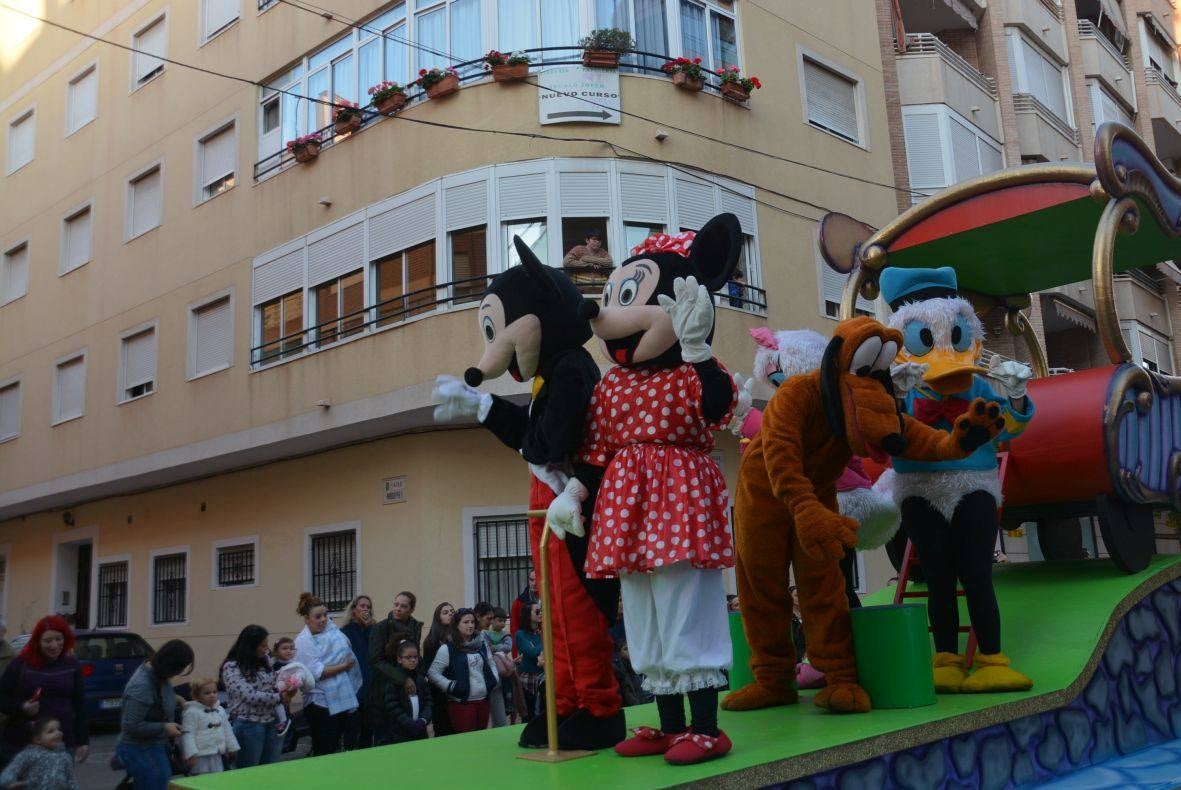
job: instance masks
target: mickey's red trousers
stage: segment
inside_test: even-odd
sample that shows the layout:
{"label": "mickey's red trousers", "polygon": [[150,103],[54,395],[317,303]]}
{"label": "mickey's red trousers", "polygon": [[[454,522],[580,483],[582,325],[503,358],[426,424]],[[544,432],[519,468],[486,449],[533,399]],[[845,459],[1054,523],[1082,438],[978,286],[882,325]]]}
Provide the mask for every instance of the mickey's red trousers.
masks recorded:
{"label": "mickey's red trousers", "polygon": [[[551,618],[554,646],[543,645],[546,683],[554,683],[558,717],[567,717],[579,709],[587,709],[593,716],[602,718],[615,715],[621,708],[618,684],[613,671],[614,644],[608,631],[608,621],[584,587],[580,568],[575,567],[566,543],[551,536],[547,544],[549,557],[550,602],[543,601],[543,618]],[[545,510],[556,496],[549,486],[531,476],[530,509]],[[535,568],[541,568],[540,541],[544,527],[544,518],[533,518],[528,520]],[[570,536],[567,540],[586,540]],[[538,573],[539,588],[542,581]]]}

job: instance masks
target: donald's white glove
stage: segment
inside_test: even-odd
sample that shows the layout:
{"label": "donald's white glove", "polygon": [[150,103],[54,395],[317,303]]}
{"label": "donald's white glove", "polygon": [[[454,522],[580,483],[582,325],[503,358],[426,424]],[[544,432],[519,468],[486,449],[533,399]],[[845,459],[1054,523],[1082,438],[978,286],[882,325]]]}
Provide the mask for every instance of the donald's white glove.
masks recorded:
{"label": "donald's white glove", "polygon": [[547,511],[547,523],[557,539],[564,540],[568,533],[581,538],[585,533],[581,510],[582,504],[590,493],[577,478],[571,477],[567,483],[565,489],[550,504]]}
{"label": "donald's white glove", "polygon": [[743,424],[753,405],[753,398],[752,391],[754,379],[745,377],[740,373],[736,373],[733,378],[738,391],[737,402],[733,412],[733,416],[727,428],[734,436],[741,437]]}
{"label": "donald's white glove", "polygon": [[1033,377],[1033,373],[1030,367],[1022,363],[1012,360],[1000,361],[999,357],[994,356],[990,363],[988,376],[996,382],[1004,395],[1013,400],[1018,400],[1025,397],[1028,383]]}
{"label": "donald's white glove", "polygon": [[462,380],[450,375],[441,375],[437,377],[432,396],[439,404],[434,411],[434,419],[440,422],[452,420],[458,417],[476,417],[481,423],[486,418],[492,404],[492,395],[483,393],[465,384]]}
{"label": "donald's white glove", "polygon": [[663,294],[658,295],[658,304],[671,316],[675,335],[682,346],[682,359],[689,363],[704,362],[712,357],[712,350],[707,340],[713,325],[714,309],[711,297],[705,286],[699,284],[694,276],[686,278],[677,278],[674,282],[675,300]]}
{"label": "donald's white glove", "polygon": [[890,372],[896,395],[902,396],[909,392],[922,382],[925,375],[931,366],[926,363],[905,362],[891,366]]}

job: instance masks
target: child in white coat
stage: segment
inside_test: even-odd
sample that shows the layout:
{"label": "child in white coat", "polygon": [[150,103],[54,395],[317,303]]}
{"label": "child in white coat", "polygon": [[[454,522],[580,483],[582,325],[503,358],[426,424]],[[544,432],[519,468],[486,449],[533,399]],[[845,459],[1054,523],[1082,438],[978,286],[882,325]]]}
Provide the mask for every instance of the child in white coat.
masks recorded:
{"label": "child in white coat", "polygon": [[230,725],[227,713],[218,701],[216,680],[204,678],[191,683],[192,700],[186,704],[183,710],[181,748],[192,775],[220,772],[224,770],[223,757],[233,760],[240,747]]}

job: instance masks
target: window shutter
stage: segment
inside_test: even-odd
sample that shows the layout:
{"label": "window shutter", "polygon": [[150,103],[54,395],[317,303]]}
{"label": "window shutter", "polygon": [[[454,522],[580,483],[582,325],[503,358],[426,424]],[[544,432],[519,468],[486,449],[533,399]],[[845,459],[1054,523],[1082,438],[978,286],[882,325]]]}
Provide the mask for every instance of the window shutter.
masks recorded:
{"label": "window shutter", "polygon": [[80,416],[84,413],[85,371],[85,364],[84,357],[79,356],[61,364],[57,368],[57,420],[65,420]]}
{"label": "window shutter", "polygon": [[21,244],[20,246],[10,250],[4,255],[2,277],[2,291],[3,301],[7,302],[24,295],[27,291],[28,267],[28,244]]}
{"label": "window shutter", "polygon": [[210,304],[205,305],[194,311],[194,375],[229,366],[232,362],[232,315],[230,298],[226,296]]}
{"label": "window shutter", "polygon": [[66,220],[64,266],[64,270],[69,271],[88,262],[91,257],[92,220],[92,210],[88,207]]}
{"label": "window shutter", "polygon": [[13,171],[34,159],[35,139],[35,114],[31,111],[13,123],[9,127],[9,137],[8,146],[9,162],[8,169]]}
{"label": "window shutter", "polygon": [[468,228],[487,224],[488,220],[487,182],[482,180],[477,182],[447,187],[444,192],[444,200],[447,231]]}
{"label": "window shutter", "polygon": [[264,263],[255,265],[252,275],[252,304],[258,305],[294,291],[302,289],[304,280],[304,249],[301,247]]}
{"label": "window shutter", "polygon": [[364,222],[359,219],[349,226],[308,244],[308,286],[315,286],[328,280],[335,279],[350,272],[364,267]]}
{"label": "window shutter", "polygon": [[159,225],[160,221],[161,175],[158,167],[135,180],[132,185],[132,235],[137,235]]}
{"label": "window shutter", "polygon": [[699,230],[716,214],[714,193],[716,188],[711,184],[677,178],[675,184],[677,227],[671,231],[676,232],[681,228]]}
{"label": "window shutter", "polygon": [[[823,297],[826,302],[831,301],[839,307],[842,300],[842,293],[849,275],[840,274],[827,265],[819,255],[819,249],[817,245],[817,264],[820,268]],[[856,309],[873,312],[875,308],[874,303],[859,296],[856,303]]]}
{"label": "window shutter", "polygon": [[978,139],[981,163],[982,174],[987,174],[1004,168],[1004,159],[1003,152],[998,148],[987,142],[982,137]]}
{"label": "window shutter", "polygon": [[235,126],[231,125],[202,141],[202,167],[201,186],[204,187],[215,181],[232,174],[236,171]]}
{"label": "window shutter", "polygon": [[807,111],[809,121],[854,142],[859,142],[859,134],[855,83],[806,59],[804,63]]}
{"label": "window shutter", "polygon": [[211,36],[239,17],[239,0],[205,0],[205,37]]}
{"label": "window shutter", "polygon": [[91,68],[69,85],[69,128],[72,132],[97,116],[97,78],[95,68]]}
{"label": "window shutter", "polygon": [[154,329],[149,329],[135,335],[125,338],[123,342],[124,363],[123,389],[128,389],[154,380],[156,367],[156,341]]}
{"label": "window shutter", "polygon": [[560,172],[559,177],[560,209],[563,217],[605,217],[609,215],[608,176],[606,172]]}
{"label": "window shutter", "polygon": [[158,56],[164,56],[167,52],[167,40],[165,19],[162,17],[133,37],[133,47],[138,51],[133,54],[133,77],[137,83],[142,81],[159,67],[163,66],[163,61]]}
{"label": "window shutter", "polygon": [[943,143],[940,130],[940,115],[935,112],[923,112],[919,113],[905,113],[903,117],[905,142],[910,183],[914,189],[935,191],[947,186],[947,177],[944,164]]}
{"label": "window shutter", "polygon": [[753,235],[756,224],[755,217],[756,207],[754,199],[730,191],[725,188],[719,187],[720,199],[720,211],[729,212],[737,215],[743,234]]}
{"label": "window shutter", "polygon": [[961,182],[980,175],[981,170],[977,145],[977,136],[974,131],[957,120],[953,117],[949,117],[951,143],[956,182]]}
{"label": "window shutter", "polygon": [[435,195],[431,194],[412,201],[406,204],[386,211],[371,218],[369,222],[369,259],[374,260],[408,248],[432,239],[436,237]]}
{"label": "window shutter", "polygon": [[668,222],[668,210],[667,185],[665,176],[630,173],[619,173],[623,219],[663,225]]}
{"label": "window shutter", "polygon": [[504,220],[546,216],[548,208],[547,179],[545,173],[534,173],[498,177],[498,194],[500,210],[500,219]]}
{"label": "window shutter", "polygon": [[20,434],[20,383],[15,383],[0,389],[0,438],[10,438]]}

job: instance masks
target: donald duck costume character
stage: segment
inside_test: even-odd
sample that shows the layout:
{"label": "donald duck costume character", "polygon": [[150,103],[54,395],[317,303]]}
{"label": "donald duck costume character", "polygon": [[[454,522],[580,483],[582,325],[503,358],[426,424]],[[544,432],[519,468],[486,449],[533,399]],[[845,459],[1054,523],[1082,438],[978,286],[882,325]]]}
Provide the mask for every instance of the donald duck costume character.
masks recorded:
{"label": "donald duck costume character", "polygon": [[[904,411],[930,426],[948,430],[974,399],[981,398],[999,404],[1006,429],[962,460],[926,462],[894,458],[894,495],[901,509],[902,525],[920,558],[928,584],[928,614],[936,649],[933,664],[936,689],[939,693],[1017,691],[1030,689],[1033,681],[1013,668],[1001,649],[1000,614],[992,582],[993,551],[998,529],[998,511],[1002,498],[995,443],[1019,435],[1034,415],[1034,407],[1025,390],[1033,372],[1020,362],[995,360],[988,370],[978,365],[983,339],[982,325],[970,303],[958,295],[955,271],[949,267],[930,269],[887,268],[880,277],[881,294],[894,311],[888,325],[902,332],[904,340],[891,373],[898,393],[904,393]],[[956,589],[957,580],[963,585],[969,613],[980,647],[974,672],[969,676],[959,649],[959,614]]]}

